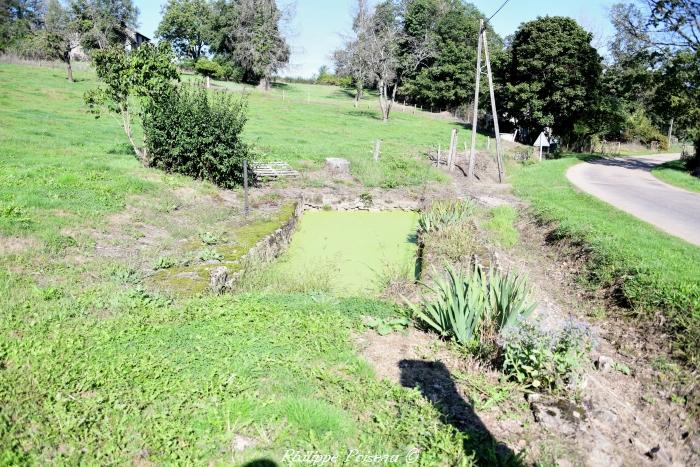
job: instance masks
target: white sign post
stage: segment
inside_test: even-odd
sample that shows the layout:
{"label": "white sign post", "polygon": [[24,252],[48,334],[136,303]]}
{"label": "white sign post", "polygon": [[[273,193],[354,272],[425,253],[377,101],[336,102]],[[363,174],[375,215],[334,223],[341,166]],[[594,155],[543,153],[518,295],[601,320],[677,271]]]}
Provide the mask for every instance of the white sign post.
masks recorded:
{"label": "white sign post", "polygon": [[542,148],[545,147],[549,147],[550,145],[548,138],[545,136],[544,132],[541,132],[535,143],[532,145],[535,147],[539,147],[539,160],[542,161]]}

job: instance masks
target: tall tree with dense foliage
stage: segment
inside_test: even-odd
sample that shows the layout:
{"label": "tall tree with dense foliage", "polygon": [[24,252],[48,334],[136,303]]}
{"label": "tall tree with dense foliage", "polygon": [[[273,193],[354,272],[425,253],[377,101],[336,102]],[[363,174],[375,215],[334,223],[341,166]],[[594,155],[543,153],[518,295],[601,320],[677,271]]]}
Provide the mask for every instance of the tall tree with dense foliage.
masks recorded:
{"label": "tall tree with dense foliage", "polygon": [[[414,70],[407,70],[400,92],[414,102],[426,107],[445,108],[455,108],[473,100],[475,77],[474,65],[476,60],[479,20],[485,17],[474,5],[457,0],[407,0],[405,4],[404,23],[404,34],[415,41],[428,39],[433,44],[435,54],[424,61]],[[502,39],[496,35],[491,26],[486,26],[492,61],[498,61],[502,50]],[[411,42],[407,41],[402,44],[402,49],[410,46]]]}
{"label": "tall tree with dense foliage", "polygon": [[555,135],[562,137],[564,144],[573,144],[577,138],[588,136],[586,129],[577,128],[577,124],[585,120],[596,104],[599,93],[602,69],[601,58],[591,44],[592,36],[572,19],[564,17],[541,17],[533,21],[523,23],[513,37],[509,50],[509,61],[504,70],[504,80],[506,84],[505,107],[509,116],[514,117],[519,125],[533,138],[546,127],[551,127]]}
{"label": "tall tree with dense foliage", "polygon": [[245,70],[249,79],[257,78],[262,88],[269,91],[273,76],[288,64],[290,53],[290,49],[282,32],[283,23],[289,19],[289,12],[280,9],[275,0],[241,0],[231,1],[221,0],[215,3],[212,30],[213,46],[214,52],[230,59]]}
{"label": "tall tree with dense foliage", "polygon": [[8,47],[16,45],[42,27],[46,10],[46,0],[0,0],[0,52],[8,49]]}
{"label": "tall tree with dense foliage", "polygon": [[162,10],[163,16],[156,32],[157,37],[170,42],[179,57],[191,59],[197,61],[204,53],[211,40],[212,5],[207,0],[169,0]]}
{"label": "tall tree with dense foliage", "polygon": [[81,44],[86,51],[106,49],[111,46],[119,45],[124,46],[126,38],[127,28],[135,29],[139,12],[132,0],[70,0],[73,13],[79,21],[80,26]]}

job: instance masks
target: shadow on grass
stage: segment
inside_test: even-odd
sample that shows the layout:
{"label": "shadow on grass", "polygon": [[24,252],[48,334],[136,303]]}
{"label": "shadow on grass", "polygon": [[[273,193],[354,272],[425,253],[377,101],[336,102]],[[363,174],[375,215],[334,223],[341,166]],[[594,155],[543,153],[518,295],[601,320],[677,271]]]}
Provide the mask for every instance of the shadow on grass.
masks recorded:
{"label": "shadow on grass", "polygon": [[521,459],[521,455],[516,455],[509,447],[495,439],[474,411],[473,406],[465,401],[458,391],[449,370],[443,363],[438,361],[404,360],[399,362],[401,385],[408,388],[417,388],[427,400],[431,402],[440,412],[442,420],[468,436],[464,446],[465,452],[475,452],[478,465],[511,466],[519,466],[524,465]]}
{"label": "shadow on grass", "polygon": [[347,116],[348,115],[355,117],[370,118],[377,120],[381,120],[381,117],[380,117],[378,112],[370,110],[352,110],[347,112]]}

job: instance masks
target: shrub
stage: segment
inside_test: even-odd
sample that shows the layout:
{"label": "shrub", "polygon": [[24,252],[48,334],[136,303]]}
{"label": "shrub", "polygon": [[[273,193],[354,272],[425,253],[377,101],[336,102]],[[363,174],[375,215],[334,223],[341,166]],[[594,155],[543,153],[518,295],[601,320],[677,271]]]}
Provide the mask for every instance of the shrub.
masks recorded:
{"label": "shrub", "polygon": [[469,201],[449,201],[447,202],[436,202],[428,209],[422,212],[419,221],[419,230],[425,233],[438,230],[448,225],[456,223],[469,218],[474,212],[476,208],[473,202]]}
{"label": "shrub", "polygon": [[536,324],[524,322],[517,326],[509,327],[503,334],[504,363],[503,372],[527,387],[543,391],[561,391],[575,386],[591,343],[590,330],[585,326],[569,324],[561,330],[549,332],[543,330]]}
{"label": "shrub", "polygon": [[492,270],[487,274],[480,265],[475,265],[469,273],[465,274],[447,266],[445,270],[445,276],[436,278],[432,287],[428,286],[435,296],[423,300],[422,306],[413,308],[415,316],[444,336],[453,338],[462,345],[483,347],[493,342],[501,331],[528,317],[536,307],[530,298],[530,293],[525,280],[516,273]]}
{"label": "shrub", "polygon": [[477,333],[488,303],[487,297],[486,278],[481,267],[475,266],[471,273],[465,275],[447,266],[445,278],[435,278],[433,287],[427,287],[435,294],[435,298],[431,300],[424,300],[422,307],[413,310],[415,315],[443,336],[453,338],[462,345],[470,345],[478,341]]}
{"label": "shrub", "polygon": [[150,165],[169,172],[175,172],[201,179],[205,179],[224,187],[231,187],[242,182],[242,170],[243,160],[249,155],[249,147],[242,141],[241,136],[246,120],[246,103],[245,99],[235,100],[231,95],[220,93],[210,96],[207,91],[189,86],[184,86],[165,94],[162,98],[152,102],[147,106],[144,118],[144,130]]}
{"label": "shrub", "polygon": [[220,75],[222,71],[221,65],[217,62],[202,58],[196,61],[194,65],[195,71],[199,74],[208,78],[214,77]]}

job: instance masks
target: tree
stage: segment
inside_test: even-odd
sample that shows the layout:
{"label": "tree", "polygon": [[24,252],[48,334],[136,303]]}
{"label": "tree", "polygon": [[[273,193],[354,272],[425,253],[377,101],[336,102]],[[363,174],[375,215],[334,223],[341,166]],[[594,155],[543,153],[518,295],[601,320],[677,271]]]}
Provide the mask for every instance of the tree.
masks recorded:
{"label": "tree", "polygon": [[674,124],[679,133],[695,139],[696,154],[700,154],[700,90],[700,3],[694,0],[639,0],[635,3],[618,4],[613,7],[611,18],[616,30],[615,41],[623,45],[615,48],[617,62],[625,65],[627,60],[632,57],[644,63],[649,73],[653,73],[655,86],[651,88],[649,103],[654,112],[669,124],[669,133]]}
{"label": "tree", "polygon": [[49,0],[47,4],[47,9],[44,21],[44,28],[37,33],[36,38],[38,48],[49,58],[59,60],[66,64],[67,72],[67,78],[70,82],[74,82],[71,60],[71,52],[79,46],[79,41],[78,26],[75,18],[72,14],[70,10],[63,6],[59,0]]}
{"label": "tree", "polygon": [[[365,73],[369,82],[375,83],[379,94],[379,102],[383,122],[388,120],[400,84],[404,73],[411,72],[433,54],[432,44],[429,37],[408,37],[403,32],[401,20],[403,16],[403,3],[390,0],[385,0],[375,6],[374,12],[370,15],[359,13],[354,22],[355,38],[346,43],[345,48],[335,53],[336,61],[341,71],[346,70],[357,75],[356,82],[362,83]],[[360,13],[365,3],[360,3]]]}
{"label": "tree", "polygon": [[209,88],[210,86],[210,80],[211,78],[221,74],[223,70],[220,64],[214,61],[204,58],[200,58],[195,64],[195,71],[206,78],[206,87]]}
{"label": "tree", "polygon": [[533,138],[546,127],[551,127],[556,135],[560,136],[565,144],[572,144],[577,137],[590,136],[590,128],[586,125],[577,128],[576,125],[584,121],[596,104],[599,93],[602,69],[601,58],[591,44],[591,35],[570,18],[560,17],[541,17],[535,20],[522,24],[514,36],[509,51],[508,63],[504,69],[506,86],[505,105],[508,115],[517,119],[518,124]]}
{"label": "tree", "polygon": [[[422,62],[416,70],[405,73],[404,82],[398,92],[425,107],[446,108],[455,108],[473,100],[475,77],[474,65],[476,58],[479,20],[484,18],[482,13],[472,5],[454,0],[408,0],[405,7],[404,32],[406,36],[418,40],[427,40],[433,44],[434,55]],[[500,60],[503,47],[501,40],[487,23],[486,27],[489,42],[491,59],[494,64]],[[409,45],[405,42],[402,47]]]}
{"label": "tree", "polygon": [[280,10],[274,0],[240,0],[229,2],[221,0],[215,5],[215,20],[212,27],[213,49],[217,54],[231,57],[235,63],[245,69],[249,79],[257,78],[264,89],[269,91],[274,74],[283,68],[289,61],[290,49],[283,36],[281,28],[292,12]]}
{"label": "tree", "polygon": [[356,108],[363,96],[363,92],[366,85],[373,79],[370,74],[364,33],[367,29],[369,20],[371,17],[366,0],[357,0],[356,12],[353,21],[353,31],[355,36],[346,40],[346,43],[343,48],[334,51],[333,56],[337,76],[346,76],[351,78],[355,87],[355,96],[354,105]]}
{"label": "tree", "polygon": [[156,36],[171,43],[178,56],[196,61],[200,59],[204,53],[211,40],[211,34],[212,6],[205,0],[169,0],[162,12],[163,16],[156,32]]}
{"label": "tree", "polygon": [[126,29],[135,29],[139,12],[131,0],[71,0],[71,8],[80,26],[81,45],[86,51],[106,49],[111,46],[119,45],[124,46],[126,38]]}
{"label": "tree", "polygon": [[46,4],[45,0],[0,0],[0,51],[5,51],[8,47],[16,45],[25,39],[29,37],[43,26],[44,18],[46,11]]}
{"label": "tree", "polygon": [[145,44],[130,53],[126,52],[123,47],[112,47],[94,52],[93,61],[97,75],[102,85],[87,92],[84,99],[97,118],[103,109],[119,115],[124,130],[137,156],[146,166],[149,162],[148,153],[133,137],[133,121],[135,116],[131,106],[136,99],[141,101],[141,109],[150,102],[170,93],[173,87],[171,82],[179,77],[173,62],[172,50],[168,43],[162,41],[159,45]]}

